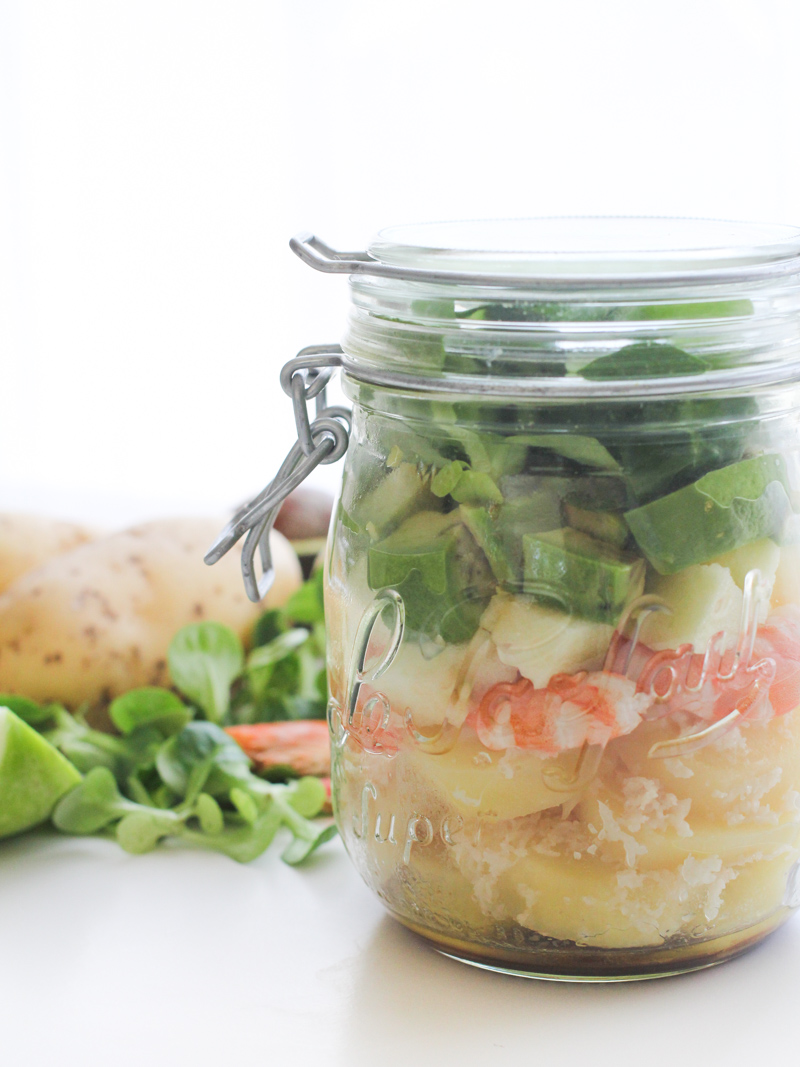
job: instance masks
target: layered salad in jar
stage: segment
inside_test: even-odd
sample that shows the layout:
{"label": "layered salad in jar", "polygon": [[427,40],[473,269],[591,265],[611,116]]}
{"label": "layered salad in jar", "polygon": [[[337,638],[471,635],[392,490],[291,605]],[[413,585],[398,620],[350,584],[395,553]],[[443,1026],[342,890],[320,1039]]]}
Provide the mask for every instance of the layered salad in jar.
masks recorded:
{"label": "layered salad in jar", "polygon": [[[548,371],[588,382],[641,381],[641,392],[548,400],[424,394],[348,384],[355,403],[353,438],[328,561],[327,590],[335,799],[342,836],[362,875],[401,920],[462,955],[542,970],[569,971],[574,959],[693,954],[699,960],[728,952],[778,923],[800,899],[794,878],[800,847],[800,541],[796,397],[765,400],[754,390],[651,392],[647,381],[707,376],[714,362],[657,337]],[[475,322],[558,317],[555,306],[472,304],[452,312]],[[705,317],[747,315],[741,306],[705,309]],[[489,355],[485,373],[503,373]]]}

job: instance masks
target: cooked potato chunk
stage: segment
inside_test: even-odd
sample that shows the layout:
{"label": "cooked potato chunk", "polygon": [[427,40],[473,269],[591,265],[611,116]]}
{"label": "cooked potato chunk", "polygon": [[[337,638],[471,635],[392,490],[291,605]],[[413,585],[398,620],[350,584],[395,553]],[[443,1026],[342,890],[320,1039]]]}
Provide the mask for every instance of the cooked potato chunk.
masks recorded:
{"label": "cooked potato chunk", "polygon": [[93,539],[97,535],[83,526],[33,515],[4,513],[0,515],[0,593],[21,575],[38,567],[49,560]]}
{"label": "cooked potato chunk", "polygon": [[216,619],[244,635],[262,610],[282,604],[301,582],[300,567],[293,550],[280,534],[273,534],[272,547],[277,578],[271,591],[260,605],[251,604],[243,589],[238,551],[232,551],[212,568],[205,565],[202,557],[218,532],[220,523],[215,519],[176,519],[150,523],[117,533],[79,547],[18,578],[0,597],[0,691],[24,694],[38,701],[59,701],[73,707],[85,702],[95,705],[135,686],[169,684],[165,653],[176,630],[193,621]]}

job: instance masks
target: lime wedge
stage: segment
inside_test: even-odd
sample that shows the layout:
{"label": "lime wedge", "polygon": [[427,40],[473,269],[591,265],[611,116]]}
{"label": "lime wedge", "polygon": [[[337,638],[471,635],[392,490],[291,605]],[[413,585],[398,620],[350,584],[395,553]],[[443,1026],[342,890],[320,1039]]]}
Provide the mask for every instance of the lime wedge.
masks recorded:
{"label": "lime wedge", "polygon": [[5,837],[28,829],[46,820],[59,798],[81,780],[81,775],[61,753],[44,738],[6,707],[0,707],[0,837]]}

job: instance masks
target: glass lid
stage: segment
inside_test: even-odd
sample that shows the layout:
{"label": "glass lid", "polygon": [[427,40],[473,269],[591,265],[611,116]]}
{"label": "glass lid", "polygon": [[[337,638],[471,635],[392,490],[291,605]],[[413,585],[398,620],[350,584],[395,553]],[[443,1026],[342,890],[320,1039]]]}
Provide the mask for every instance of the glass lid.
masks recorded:
{"label": "glass lid", "polygon": [[570,277],[606,275],[698,273],[754,269],[756,274],[800,270],[800,228],[794,226],[704,219],[654,217],[545,217],[532,218],[429,223],[391,227],[381,231],[368,247],[369,258],[389,268],[429,271],[488,273],[501,276]]}

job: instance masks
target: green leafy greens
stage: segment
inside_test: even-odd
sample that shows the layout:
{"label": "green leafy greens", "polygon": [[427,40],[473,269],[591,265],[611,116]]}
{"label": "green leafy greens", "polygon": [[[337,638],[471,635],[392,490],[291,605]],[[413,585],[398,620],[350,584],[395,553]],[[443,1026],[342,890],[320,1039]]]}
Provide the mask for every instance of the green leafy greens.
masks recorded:
{"label": "green leafy greens", "polygon": [[281,829],[289,834],[282,856],[291,865],[302,861],[337,832],[332,824],[311,822],[328,800],[324,783],[313,776],[279,782],[264,779],[251,771],[249,757],[221,725],[325,716],[327,689],[324,666],[325,638],[321,572],[302,586],[283,609],[264,612],[256,626],[249,654],[234,631],[213,621],[186,626],[173,637],[167,657],[174,689],[142,686],[113,699],[107,711],[118,735],[91,726],[82,710],[73,714],[59,704],[41,705],[23,696],[0,694],[0,702],[37,730],[85,775],[57,804],[52,819],[59,831],[76,834],[113,834],[123,849],[134,854],[152,850],[164,837],[223,853],[243,863],[263,853]]}

